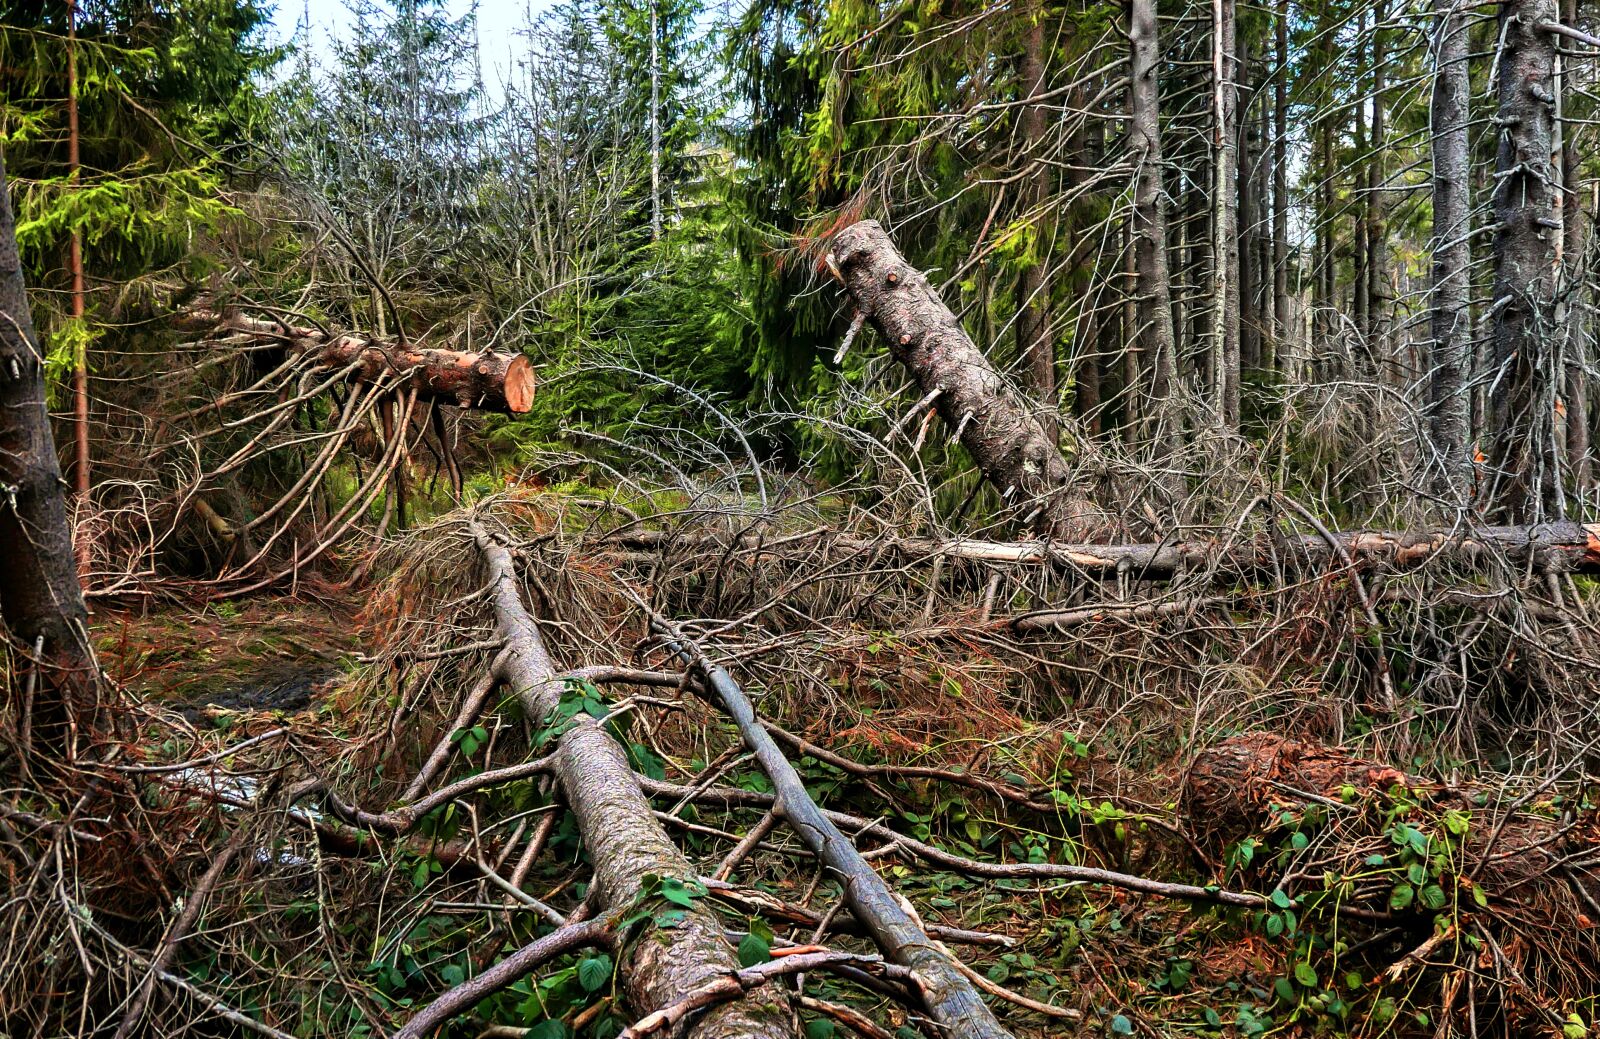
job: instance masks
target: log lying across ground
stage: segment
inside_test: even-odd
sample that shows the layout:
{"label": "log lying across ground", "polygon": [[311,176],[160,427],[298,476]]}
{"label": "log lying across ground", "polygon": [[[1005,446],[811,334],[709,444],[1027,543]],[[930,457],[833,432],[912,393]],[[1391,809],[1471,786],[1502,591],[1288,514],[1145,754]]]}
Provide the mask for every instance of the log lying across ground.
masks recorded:
{"label": "log lying across ground", "polygon": [[534,397],[535,377],[532,364],[525,355],[493,352],[479,353],[409,347],[392,340],[380,340],[351,333],[333,334],[318,328],[297,326],[246,315],[233,308],[217,311],[201,308],[183,313],[175,323],[182,329],[200,332],[211,339],[260,344],[280,344],[289,356],[312,356],[318,366],[334,371],[349,368],[355,382],[372,382],[387,374],[408,374],[404,387],[416,389],[419,399],[463,408],[517,414],[529,412]]}
{"label": "log lying across ground", "polygon": [[[554,765],[593,868],[593,882],[602,912],[626,911],[648,897],[645,879],[652,876],[692,882],[697,873],[658,824],[621,747],[600,722],[580,712],[559,739]],[[627,997],[642,1014],[672,1005],[681,996],[740,970],[717,915],[697,900],[674,927],[648,931],[624,949],[620,961]],[[534,621],[522,603],[511,552],[476,520],[469,525],[489,573],[489,592],[505,648],[500,660],[501,677],[523,702],[528,718],[538,725],[558,712],[564,688]],[[687,1033],[700,1039],[775,1039],[793,1036],[788,1011],[759,991],[708,1009]]]}
{"label": "log lying across ground", "polygon": [[[991,564],[1051,565],[1096,577],[1125,575],[1133,579],[1163,579],[1186,573],[1212,571],[1244,577],[1261,573],[1296,572],[1342,564],[1342,554],[1320,534],[1280,537],[1228,535],[1140,544],[1110,545],[1070,543],[1058,541],[1004,542],[969,540],[831,538],[826,540],[746,535],[737,539],[739,549],[760,556],[776,558],[823,548],[831,554],[892,553],[909,561],[943,558]],[[1357,565],[1381,571],[1408,571],[1435,561],[1468,570],[1483,570],[1498,561],[1539,574],[1600,574],[1600,524],[1559,522],[1535,525],[1464,528],[1454,531],[1367,531],[1333,532],[1332,539]],[[701,535],[684,536],[662,531],[629,531],[607,539],[623,547],[653,551],[670,551],[675,547],[698,551],[717,539]]]}
{"label": "log lying across ground", "polygon": [[1053,538],[1091,538],[1107,528],[1107,517],[1074,483],[1058,444],[1024,398],[987,360],[921,272],[905,261],[878,222],[867,219],[837,233],[829,259],[861,315],[885,337],[893,355],[917,381],[922,400],[931,404],[1009,505],[1020,507],[1028,527]]}
{"label": "log lying across ground", "polygon": [[735,721],[746,744],[773,785],[777,798],[774,808],[815,855],[842,882],[846,904],[888,958],[913,971],[930,1015],[946,1035],[978,1039],[1010,1039],[947,950],[933,940],[851,842],[811,798],[800,776],[756,716],[749,700],[727,672],[711,663],[697,647],[657,617],[653,625],[690,667],[698,668],[719,704]]}

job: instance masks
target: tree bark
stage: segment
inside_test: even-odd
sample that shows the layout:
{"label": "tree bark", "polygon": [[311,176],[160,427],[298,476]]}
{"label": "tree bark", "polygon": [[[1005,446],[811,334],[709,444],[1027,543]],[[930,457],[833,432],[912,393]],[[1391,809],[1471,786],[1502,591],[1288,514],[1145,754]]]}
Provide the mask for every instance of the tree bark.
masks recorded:
{"label": "tree bark", "polygon": [[1386,228],[1384,186],[1387,179],[1385,166],[1386,118],[1384,99],[1386,84],[1384,39],[1382,32],[1387,10],[1384,0],[1378,0],[1374,9],[1372,93],[1371,153],[1366,169],[1366,223],[1369,324],[1369,345],[1374,367],[1374,380],[1382,384],[1391,365],[1388,312],[1388,264],[1386,258]]}
{"label": "tree bark", "polygon": [[655,628],[670,639],[667,645],[700,671],[724,710],[735,720],[744,741],[770,780],[777,798],[774,805],[817,858],[844,881],[845,898],[852,915],[863,923],[885,956],[915,972],[930,1015],[946,1035],[975,1039],[1010,1039],[966,977],[958,970],[950,953],[931,941],[918,920],[909,913],[854,845],[813,801],[798,774],[756,716],[748,698],[727,673],[707,660],[698,648],[680,640],[676,632],[658,621]]}
{"label": "tree bark", "polygon": [[1060,450],[1018,392],[1004,380],[966,334],[922,273],[904,261],[878,222],[867,219],[837,233],[828,259],[857,307],[889,342],[892,354],[914,376],[923,397],[938,391],[934,406],[1008,505],[1021,511],[1023,525],[1051,537],[1087,538],[1104,532],[1107,516],[1075,486]]}
{"label": "tree bark", "polygon": [[1491,461],[1496,488],[1491,501],[1513,519],[1535,520],[1559,514],[1562,454],[1553,442],[1554,394],[1562,375],[1549,371],[1554,250],[1551,231],[1557,228],[1552,160],[1554,36],[1541,27],[1557,18],[1554,0],[1515,0],[1500,7],[1498,16],[1505,43],[1498,57],[1499,141],[1493,208],[1496,223],[1491,343],[1492,376],[1497,386],[1490,399]]}
{"label": "tree bark", "polygon": [[350,368],[353,381],[370,383],[389,373],[410,372],[409,380],[401,385],[416,389],[419,399],[465,408],[515,414],[529,412],[534,397],[535,377],[532,364],[524,354],[475,353],[407,347],[393,342],[349,333],[334,335],[317,328],[288,326],[273,321],[249,317],[230,308],[220,315],[207,309],[188,311],[176,321],[181,329],[204,331],[211,340],[235,337],[254,344],[281,343],[288,354],[313,356],[318,366],[332,370]]}
{"label": "tree bark", "polygon": [[1159,70],[1161,56],[1156,0],[1132,0],[1130,7],[1130,32],[1129,141],[1138,165],[1131,228],[1135,277],[1132,290],[1136,299],[1136,328],[1129,332],[1129,343],[1138,345],[1149,382],[1149,401],[1144,416],[1151,424],[1160,463],[1176,454],[1177,424],[1172,404],[1177,370],[1176,343],[1167,249],[1167,194],[1164,184],[1162,139],[1159,102]]}
{"label": "tree bark", "polygon": [[1289,50],[1288,43],[1288,0],[1278,0],[1275,21],[1275,59],[1273,130],[1273,210],[1272,214],[1273,370],[1283,372],[1291,336],[1288,267],[1288,177],[1287,162]]}
{"label": "tree bark", "polygon": [[[1468,531],[1332,531],[1338,550],[1322,534],[1244,538],[1230,532],[1215,538],[1119,545],[1073,544],[1056,541],[1013,542],[913,539],[835,539],[828,548],[841,553],[875,553],[892,551],[909,560],[958,559],[991,564],[1053,565],[1100,579],[1124,574],[1133,579],[1163,579],[1179,574],[1210,570],[1242,576],[1312,571],[1342,562],[1346,553],[1356,565],[1394,572],[1413,570],[1434,561],[1479,572],[1502,563],[1517,570],[1541,574],[1600,574],[1600,525],[1563,522],[1533,525],[1486,527]],[[658,551],[672,546],[703,553],[710,542],[662,532],[634,531],[615,539],[620,546]],[[740,549],[776,559],[784,553],[756,534],[737,539]],[[810,554],[818,550],[814,541],[793,542],[797,550]]]}
{"label": "tree bark", "polygon": [[33,328],[18,252],[3,153],[0,153],[0,618],[14,643],[13,658],[38,670],[31,705],[19,680],[7,684],[24,754],[32,739],[70,758],[76,755],[76,736],[98,725],[98,684],[87,632],[87,614],[78,579],[63,493],[65,489],[49,424],[42,351]]}
{"label": "tree bark", "polygon": [[1436,56],[1431,105],[1433,182],[1431,345],[1426,368],[1431,371],[1429,391],[1429,427],[1442,489],[1458,502],[1465,502],[1471,490],[1470,410],[1465,383],[1472,357],[1470,312],[1470,197],[1468,123],[1469,103],[1468,30],[1463,0],[1434,0],[1436,42],[1431,49]]}
{"label": "tree bark", "polygon": [[1240,413],[1240,305],[1237,191],[1237,57],[1235,0],[1213,0],[1213,132],[1212,263],[1213,348],[1212,353],[1214,406],[1219,423],[1227,431],[1238,432]]}
{"label": "tree bark", "polygon": [[[593,882],[603,911],[626,910],[642,897],[646,875],[692,881],[697,873],[661,828],[638,785],[623,750],[601,722],[580,713],[558,743],[555,768],[594,870]],[[620,959],[627,997],[643,1013],[668,1005],[685,992],[739,969],[717,915],[698,903],[687,909],[677,927],[651,929],[624,950]],[[496,621],[507,642],[500,664],[502,678],[519,696],[530,721],[538,725],[558,711],[564,690],[532,615],[523,607],[511,552],[476,521],[469,526],[486,563]],[[792,1038],[787,1011],[757,996],[747,996],[712,1009],[696,1022],[689,1034],[700,1039]]]}
{"label": "tree bark", "polygon": [[[1050,295],[1048,244],[1050,221],[1047,217],[1050,166],[1039,153],[1047,133],[1047,119],[1043,102],[1025,104],[1019,117],[1024,161],[1032,165],[1022,193],[1036,225],[1034,252],[1018,279],[1016,339],[1028,373],[1030,393],[1045,409],[1040,422],[1052,440],[1057,436],[1056,410],[1059,406]],[[1030,98],[1043,94],[1045,82],[1044,38],[1045,32],[1042,4],[1035,1],[1026,11],[1029,22],[1024,31],[1020,79],[1021,97]]]}
{"label": "tree bark", "polygon": [[[1590,456],[1590,416],[1587,368],[1590,352],[1591,315],[1576,303],[1585,272],[1585,222],[1579,185],[1581,173],[1578,139],[1584,125],[1570,119],[1569,110],[1581,94],[1569,81],[1574,77],[1570,59],[1561,58],[1565,65],[1558,99],[1569,121],[1561,128],[1561,163],[1563,246],[1563,290],[1568,318],[1561,325],[1567,331],[1566,388],[1568,461],[1574,490],[1581,496],[1593,487],[1593,471]],[[1562,0],[1562,24],[1578,28],[1579,0]]]}

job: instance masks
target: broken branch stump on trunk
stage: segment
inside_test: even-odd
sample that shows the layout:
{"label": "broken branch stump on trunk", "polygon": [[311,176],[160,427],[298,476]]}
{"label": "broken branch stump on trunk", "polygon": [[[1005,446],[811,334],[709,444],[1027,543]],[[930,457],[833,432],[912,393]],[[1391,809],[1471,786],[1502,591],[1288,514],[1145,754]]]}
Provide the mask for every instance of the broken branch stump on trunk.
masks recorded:
{"label": "broken branch stump on trunk", "polygon": [[[696,872],[657,823],[620,746],[600,722],[580,713],[558,742],[554,765],[592,864],[601,914],[630,907],[646,896],[645,878],[650,875],[692,882]],[[636,1009],[647,1012],[670,1005],[683,994],[740,970],[716,914],[697,903],[687,908],[676,928],[650,930],[625,948],[620,958],[626,993]],[[564,687],[535,622],[522,603],[511,552],[474,519],[468,524],[490,575],[489,589],[497,623],[507,643],[499,664],[502,676],[523,703],[528,716],[536,724],[558,712]],[[774,1002],[746,996],[709,1009],[688,1032],[697,1039],[773,1039],[792,1036],[787,1012]]]}
{"label": "broken branch stump on trunk", "polygon": [[734,719],[745,742],[772,783],[777,796],[775,808],[812,852],[841,879],[847,906],[889,958],[913,971],[930,1014],[947,1035],[985,1039],[1010,1039],[947,950],[934,942],[853,844],[811,798],[800,776],[758,719],[748,699],[727,672],[711,663],[699,648],[657,617],[652,625],[668,639],[668,645],[690,665],[700,670],[725,712]]}
{"label": "broken branch stump on trunk", "polygon": [[419,399],[463,408],[517,414],[529,412],[534,397],[535,377],[532,363],[522,354],[491,352],[479,353],[423,348],[349,333],[333,334],[324,330],[249,317],[230,307],[219,313],[206,309],[189,310],[175,321],[180,328],[200,331],[213,340],[235,337],[260,344],[281,343],[286,355],[312,357],[318,367],[334,371],[350,368],[353,381],[371,384],[387,373],[410,372],[407,384],[416,390]]}
{"label": "broken branch stump on trunk", "polygon": [[828,259],[858,309],[889,342],[891,351],[917,381],[923,401],[929,400],[1006,502],[1020,508],[1027,526],[1050,537],[1068,539],[1095,538],[1109,527],[1109,517],[1075,486],[1058,444],[1027,402],[979,350],[921,272],[906,262],[878,222],[866,219],[837,233]]}

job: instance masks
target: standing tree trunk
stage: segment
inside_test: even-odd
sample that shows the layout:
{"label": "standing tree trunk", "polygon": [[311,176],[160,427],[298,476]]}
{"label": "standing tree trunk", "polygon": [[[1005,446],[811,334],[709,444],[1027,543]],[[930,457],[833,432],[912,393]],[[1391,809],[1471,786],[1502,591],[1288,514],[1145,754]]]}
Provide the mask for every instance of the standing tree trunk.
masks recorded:
{"label": "standing tree trunk", "polygon": [[98,685],[88,639],[86,611],[77,576],[59,466],[49,423],[43,364],[27,301],[2,153],[0,157],[0,620],[13,641],[12,660],[30,660],[37,673],[31,704],[18,680],[8,684],[20,748],[25,756],[33,739],[72,760],[76,755],[78,736],[98,723]]}
{"label": "standing tree trunk", "polygon": [[[1045,409],[1041,420],[1049,437],[1056,438],[1058,399],[1054,342],[1051,332],[1049,261],[1046,246],[1050,222],[1047,218],[1050,165],[1040,153],[1047,131],[1047,117],[1043,102],[1025,103],[1020,118],[1024,161],[1033,166],[1027,177],[1023,196],[1037,226],[1034,254],[1019,275],[1016,328],[1018,347],[1028,373],[1030,392]],[[1046,65],[1044,58],[1044,22],[1042,4],[1035,2],[1028,7],[1020,72],[1020,89],[1023,98],[1036,98],[1044,92]]]}
{"label": "standing tree trunk", "polygon": [[1009,507],[1020,510],[1022,524],[1050,538],[1063,539],[1105,536],[1108,517],[1075,487],[1061,450],[1023,400],[976,347],[920,271],[904,261],[878,222],[866,219],[837,233],[828,260],[858,309],[889,342],[892,354],[914,377],[923,396],[933,395],[935,408]]}
{"label": "standing tree trunk", "polygon": [[1492,502],[1515,519],[1538,520],[1561,513],[1560,487],[1564,445],[1553,444],[1555,394],[1563,373],[1551,371],[1554,240],[1551,232],[1558,229],[1552,160],[1554,37],[1543,26],[1556,20],[1555,0],[1512,0],[1498,9],[1504,45],[1499,57],[1497,124],[1501,132],[1492,204],[1496,225],[1492,301],[1491,360],[1497,387],[1490,400],[1491,461],[1496,487]]}
{"label": "standing tree trunk", "polygon": [[[86,346],[80,329],[76,329],[76,340],[80,345],[73,362],[74,440],[73,471],[73,490],[82,499],[86,499],[90,489],[89,405]],[[80,145],[76,48],[76,0],[68,0],[67,70],[68,74],[67,118],[69,180],[75,187],[80,178]],[[71,279],[70,312],[74,322],[82,322],[85,312],[85,290],[82,257],[82,239],[80,231],[74,226],[70,233],[69,248],[69,267]],[[84,541],[78,545],[80,567],[87,565],[88,543]]]}
{"label": "standing tree trunk", "polygon": [[[1132,0],[1130,7],[1131,80],[1129,90],[1129,139],[1138,169],[1131,225],[1136,321],[1129,338],[1142,353],[1149,384],[1149,403],[1144,412],[1153,432],[1159,462],[1175,458],[1178,430],[1173,398],[1176,387],[1176,343],[1167,249],[1167,195],[1164,182],[1159,100],[1159,69],[1161,56],[1156,0]],[[1182,494],[1181,477],[1171,476],[1172,490]]]}
{"label": "standing tree trunk", "polygon": [[1458,502],[1465,502],[1471,487],[1469,407],[1465,384],[1472,353],[1469,305],[1470,197],[1468,124],[1469,106],[1468,28],[1462,0],[1434,0],[1436,38],[1432,48],[1436,63],[1431,101],[1433,222],[1432,243],[1431,348],[1426,367],[1431,373],[1429,392],[1429,429],[1444,492]]}
{"label": "standing tree trunk", "polygon": [[1276,66],[1274,83],[1272,205],[1273,369],[1283,373],[1290,340],[1290,308],[1288,274],[1288,189],[1287,157],[1289,52],[1288,45],[1288,0],[1278,0],[1275,22],[1275,50]]}
{"label": "standing tree trunk", "polygon": [[1213,318],[1212,381],[1217,419],[1226,431],[1237,432],[1239,424],[1240,341],[1240,302],[1237,212],[1237,73],[1235,0],[1213,0],[1213,150],[1214,176],[1212,206],[1212,294]]}
{"label": "standing tree trunk", "polygon": [[1379,0],[1374,8],[1372,113],[1369,160],[1366,169],[1366,224],[1369,325],[1369,347],[1372,357],[1375,381],[1382,383],[1391,365],[1387,308],[1390,294],[1387,287],[1389,276],[1385,245],[1387,233],[1383,187],[1387,179],[1384,161],[1386,142],[1386,115],[1384,107],[1384,93],[1386,88],[1385,55],[1382,32],[1386,16],[1385,0]]}
{"label": "standing tree trunk", "polygon": [[1240,157],[1237,198],[1237,249],[1240,305],[1240,367],[1241,373],[1259,370],[1261,362],[1261,325],[1257,317],[1260,281],[1257,249],[1261,152],[1256,120],[1248,117],[1255,90],[1250,84],[1255,72],[1247,41],[1239,41],[1236,68],[1241,87],[1235,92],[1239,97],[1238,106],[1247,116],[1237,120],[1236,150]]}
{"label": "standing tree trunk", "polygon": [[[1572,486],[1576,494],[1584,494],[1592,487],[1593,479],[1590,451],[1589,408],[1586,368],[1590,356],[1589,337],[1591,327],[1588,314],[1576,304],[1584,275],[1585,229],[1581,194],[1579,190],[1580,162],[1577,139],[1583,124],[1572,119],[1566,109],[1576,101],[1579,92],[1571,85],[1572,71],[1568,62],[1556,96],[1567,118],[1566,125],[1557,127],[1561,137],[1561,164],[1563,244],[1562,290],[1568,318],[1561,325],[1567,332],[1566,367],[1567,447]],[[1577,29],[1579,0],[1562,0],[1562,19],[1564,24]]]}

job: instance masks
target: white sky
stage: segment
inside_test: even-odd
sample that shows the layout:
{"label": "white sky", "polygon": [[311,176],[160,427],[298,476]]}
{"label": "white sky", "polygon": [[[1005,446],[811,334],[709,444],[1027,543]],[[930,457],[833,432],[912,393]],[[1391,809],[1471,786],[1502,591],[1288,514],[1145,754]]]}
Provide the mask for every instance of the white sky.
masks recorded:
{"label": "white sky", "polygon": [[[490,96],[494,99],[503,95],[503,81],[526,51],[525,40],[516,31],[551,4],[551,0],[476,0],[478,38],[482,56],[485,84]],[[303,18],[312,26],[309,36],[312,53],[318,63],[325,65],[330,57],[332,40],[347,37],[354,20],[344,0],[279,0],[271,18],[271,32],[275,43],[287,43]],[[453,16],[464,15],[473,5],[473,0],[448,0],[448,9]]]}

